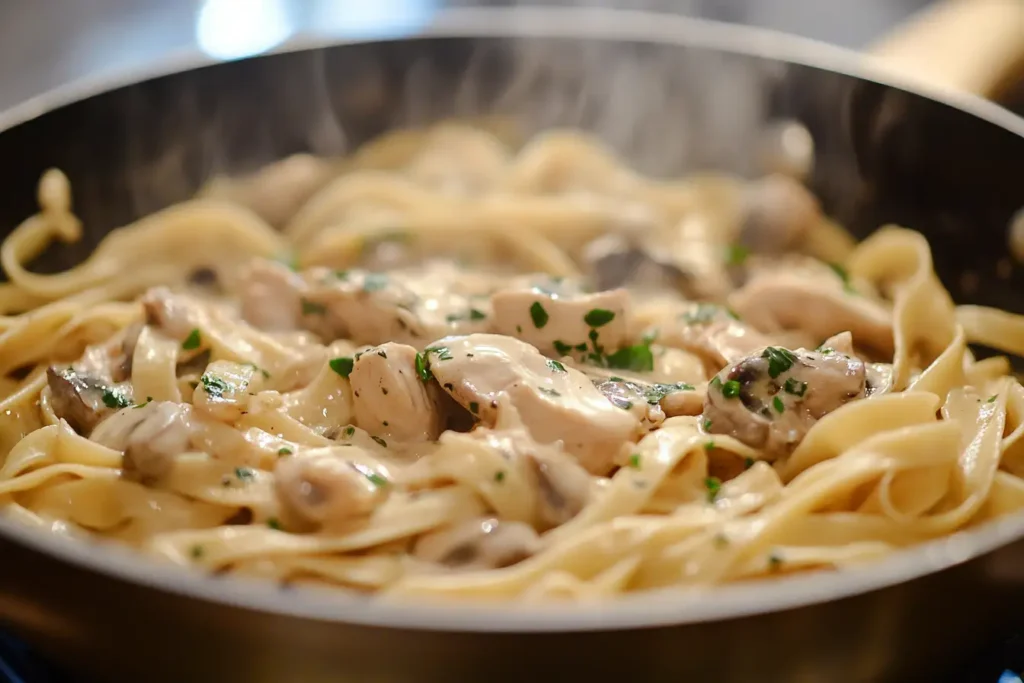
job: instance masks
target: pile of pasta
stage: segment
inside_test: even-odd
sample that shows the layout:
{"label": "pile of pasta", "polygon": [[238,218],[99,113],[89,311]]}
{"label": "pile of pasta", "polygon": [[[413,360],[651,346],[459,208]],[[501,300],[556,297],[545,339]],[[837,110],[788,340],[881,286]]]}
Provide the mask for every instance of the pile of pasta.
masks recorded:
{"label": "pile of pasta", "polygon": [[[42,275],[26,267],[55,242],[75,242],[83,231],[72,211],[69,180],[54,169],[39,182],[40,211],[9,233],[0,252],[7,281],[0,286],[0,500],[5,514],[52,534],[108,539],[182,566],[410,597],[542,600],[584,600],[664,587],[697,587],[805,570],[845,568],[1024,508],[1024,390],[1003,355],[977,360],[967,345],[974,342],[1014,354],[1024,354],[1024,319],[1000,310],[955,305],[934,272],[928,243],[919,233],[890,225],[857,245],[827,220],[808,237],[805,249],[877,289],[891,305],[893,336],[892,381],[886,391],[846,404],[818,421],[792,453],[771,463],[730,435],[708,435],[698,416],[672,417],[635,443],[633,461],[593,481],[594,495],[574,518],[542,533],[538,553],[504,568],[449,572],[426,569],[410,559],[409,546],[418,536],[480,516],[520,521],[532,493],[521,476],[495,481],[496,462],[457,432],[397,453],[356,427],[348,435],[370,465],[388,473],[389,497],[369,517],[344,527],[298,532],[280,527],[273,479],[280,454],[295,458],[332,452],[337,438],[309,424],[302,411],[325,409],[331,399],[318,383],[277,394],[274,374],[292,351],[286,343],[230,314],[230,303],[210,302],[216,353],[266,369],[261,391],[272,395],[209,437],[206,452],[185,454],[158,487],[122,475],[122,453],[77,433],[54,413],[47,386],[47,367],[75,362],[90,345],[103,344],[143,318],[139,297],[154,286],[185,287],[198,268],[215,268],[230,290],[231,273],[258,258],[339,269],[363,266],[368,247],[398,229],[415,252],[570,278],[584,277],[581,255],[586,245],[616,225],[656,218],[655,240],[716,253],[736,239],[741,179],[709,174],[658,181],[633,172],[597,141],[573,131],[553,131],[523,143],[503,128],[447,124],[393,133],[342,159],[292,158],[291,187],[273,174],[216,182],[200,195],[110,232],[85,262],[64,272]],[[190,401],[172,379],[178,344],[143,333],[134,352],[135,396]],[[267,455],[258,465],[244,468],[218,455],[253,433],[262,435]],[[708,489],[714,459],[728,457],[754,463]]]}

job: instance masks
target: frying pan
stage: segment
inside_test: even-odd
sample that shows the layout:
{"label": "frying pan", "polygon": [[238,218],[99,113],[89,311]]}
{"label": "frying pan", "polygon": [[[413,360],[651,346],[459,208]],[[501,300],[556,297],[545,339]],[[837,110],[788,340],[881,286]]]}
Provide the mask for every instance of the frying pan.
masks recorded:
{"label": "frying pan", "polygon": [[[528,132],[555,125],[579,127],[599,134],[642,171],[663,174],[710,168],[746,174],[758,173],[754,152],[769,121],[799,120],[815,139],[815,165],[807,180],[830,213],[861,237],[887,221],[921,229],[933,245],[938,272],[957,300],[1024,311],[1021,270],[1007,257],[1007,227],[1024,202],[1024,121],[971,94],[879,66],[827,46],[751,29],[638,12],[523,8],[440,11],[416,37],[330,45],[308,38],[287,44],[280,54],[207,66],[200,57],[155,69],[144,82],[79,84],[5,115],[0,132],[0,226],[8,230],[33,210],[34,183],[45,167],[61,166],[74,182],[76,207],[89,231],[86,240],[44,258],[41,270],[65,267],[82,258],[109,229],[189,195],[214,173],[241,173],[295,151],[336,154],[390,128],[450,117],[502,114]],[[396,604],[349,595],[199,575],[150,562],[124,550],[53,538],[0,519],[0,619],[7,628],[83,677],[116,682],[559,681],[566,680],[768,682],[939,681],[1024,614],[1024,516],[1018,515],[912,549],[862,568],[730,586],[699,594],[658,593],[603,604],[528,606]],[[954,86],[980,91],[996,86],[998,69],[1021,55],[1006,48],[1015,2],[973,4],[997,19],[987,35],[1004,51],[979,48],[962,57],[978,67]],[[877,54],[908,69],[917,53],[911,48],[882,44]]]}

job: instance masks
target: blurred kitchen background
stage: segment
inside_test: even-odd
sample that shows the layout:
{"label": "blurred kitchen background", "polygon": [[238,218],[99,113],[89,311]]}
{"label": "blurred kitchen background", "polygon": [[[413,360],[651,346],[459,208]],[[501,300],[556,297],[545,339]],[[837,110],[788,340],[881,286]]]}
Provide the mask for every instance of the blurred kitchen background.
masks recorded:
{"label": "blurred kitchen background", "polygon": [[237,58],[272,48],[299,33],[311,33],[334,39],[354,39],[406,32],[427,21],[439,6],[539,4],[597,6],[665,11],[777,29],[849,48],[862,48],[916,11],[930,4],[930,0],[565,0],[520,2],[505,0],[462,1],[426,0],[0,0],[0,111],[65,84],[86,77],[114,76],[126,72],[145,72],[150,64],[194,54],[196,49],[216,58]]}

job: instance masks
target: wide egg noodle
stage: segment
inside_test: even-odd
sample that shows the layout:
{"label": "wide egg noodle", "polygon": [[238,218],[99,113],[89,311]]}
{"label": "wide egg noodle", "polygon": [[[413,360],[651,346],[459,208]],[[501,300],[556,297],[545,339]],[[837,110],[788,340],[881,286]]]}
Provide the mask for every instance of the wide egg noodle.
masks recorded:
{"label": "wide egg noodle", "polygon": [[[551,602],[606,600],[622,593],[671,587],[701,587],[792,572],[850,567],[1024,509],[1024,391],[1005,356],[975,360],[968,343],[1024,356],[1024,318],[1001,310],[954,304],[935,274],[927,241],[913,230],[886,226],[859,245],[825,217],[804,238],[803,253],[844,264],[851,280],[878,292],[892,316],[893,349],[890,381],[864,400],[852,401],[819,419],[792,452],[776,459],[730,436],[711,434],[693,410],[657,421],[626,444],[610,476],[591,476],[588,503],[571,519],[548,530],[539,522],[536,474],[522,457],[513,460],[475,432],[445,430],[436,442],[388,443],[359,427],[351,380],[333,361],[364,350],[350,339],[323,345],[295,333],[257,329],[239,317],[233,278],[254,259],[284,259],[299,267],[321,265],[339,273],[359,266],[384,242],[416,261],[448,259],[573,279],[585,272],[584,246],[604,234],[661,250],[668,261],[728,284],[718,259],[742,234],[745,180],[720,174],[648,179],[623,164],[613,151],[579,131],[550,131],[525,143],[502,123],[484,127],[448,122],[433,127],[395,132],[335,162],[280,232],[212,186],[205,196],[165,209],[109,234],[83,264],[52,276],[30,272],[26,266],[55,242],[75,243],[84,233],[71,208],[70,184],[59,171],[48,171],[40,181],[40,212],[17,227],[0,246],[7,282],[0,285],[0,499],[6,516],[56,536],[98,538],[131,545],[152,557],[179,565],[282,582],[326,584],[394,599],[464,599]],[[184,405],[192,411],[191,445],[158,484],[127,474],[123,453],[72,430],[47,383],[46,368],[77,363],[97,349],[130,354],[132,406],[109,406],[121,417],[151,402]],[[284,527],[278,465],[286,459],[339,458],[387,480],[388,495],[364,517],[316,528]],[[449,571],[417,560],[411,550],[423,536],[488,517],[543,529],[533,555],[504,568]],[[667,349],[658,342],[654,372],[620,371],[630,381],[690,383],[697,404],[706,395],[711,369],[694,349]],[[253,378],[228,418],[194,396],[203,380],[190,363],[204,354]],[[685,318],[691,303],[672,291],[637,297],[634,339]],[[147,320],[137,298],[157,286],[167,286],[184,318],[175,329],[145,324],[126,352],[129,331]],[[222,292],[198,292],[189,279],[201,268],[215,269]],[[530,439],[523,423],[508,417],[493,433]],[[567,358],[565,364],[608,381],[616,372]],[[202,348],[190,343],[181,330],[193,330]]]}

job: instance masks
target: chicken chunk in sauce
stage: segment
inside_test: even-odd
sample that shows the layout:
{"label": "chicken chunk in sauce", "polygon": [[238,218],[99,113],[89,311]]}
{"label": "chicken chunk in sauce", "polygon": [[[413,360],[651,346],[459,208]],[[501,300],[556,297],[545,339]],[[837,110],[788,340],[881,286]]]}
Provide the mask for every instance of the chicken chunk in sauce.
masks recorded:
{"label": "chicken chunk in sauce", "polygon": [[425,350],[430,370],[438,382],[455,400],[485,425],[494,426],[503,410],[514,410],[532,436],[542,443],[560,442],[592,474],[606,474],[613,469],[625,444],[635,440],[642,431],[639,419],[634,415],[613,405],[582,372],[543,355],[530,345],[516,339],[501,335],[477,334],[440,339]]}
{"label": "chicken chunk in sauce", "polygon": [[791,350],[780,347],[768,347],[722,370],[709,384],[703,414],[704,425],[708,432],[729,435],[752,447],[763,451],[768,459],[786,455],[796,447],[813,424],[830,412],[853,400],[866,396],[866,366],[859,358],[830,350],[817,351]]}

